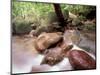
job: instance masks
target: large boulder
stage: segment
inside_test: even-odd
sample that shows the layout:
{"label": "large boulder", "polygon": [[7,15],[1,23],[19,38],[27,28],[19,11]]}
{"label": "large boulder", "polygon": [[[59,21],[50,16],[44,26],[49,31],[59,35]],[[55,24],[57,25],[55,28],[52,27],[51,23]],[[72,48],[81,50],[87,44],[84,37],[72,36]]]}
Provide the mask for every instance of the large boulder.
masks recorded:
{"label": "large boulder", "polygon": [[95,59],[90,56],[89,54],[84,51],[78,50],[72,50],[68,52],[68,55],[69,61],[74,69],[77,70],[91,69],[95,69],[96,67],[96,63]]}
{"label": "large boulder", "polygon": [[41,33],[36,40],[36,44],[35,45],[36,49],[40,52],[42,52],[46,49],[60,41],[62,38],[62,33],[60,32],[51,33],[47,33],[43,32],[45,33]]}

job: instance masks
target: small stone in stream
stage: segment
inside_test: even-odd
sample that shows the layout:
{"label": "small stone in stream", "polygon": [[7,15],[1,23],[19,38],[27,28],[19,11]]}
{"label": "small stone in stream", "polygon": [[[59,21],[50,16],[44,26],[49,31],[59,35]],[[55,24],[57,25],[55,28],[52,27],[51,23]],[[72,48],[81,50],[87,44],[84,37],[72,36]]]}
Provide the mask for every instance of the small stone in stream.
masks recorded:
{"label": "small stone in stream", "polygon": [[40,52],[44,52],[45,50],[46,49],[50,47],[52,45],[53,45],[58,42],[62,39],[62,33],[61,32],[47,33],[43,32],[45,33],[41,33],[36,40],[36,44],[35,45],[36,49]]}
{"label": "small stone in stream", "polygon": [[61,52],[61,48],[57,47],[56,48],[52,48],[48,50],[48,52],[45,56],[42,62],[40,63],[43,64],[47,64],[51,66],[52,66],[58,63],[63,60],[63,56],[64,57],[62,53]]}
{"label": "small stone in stream", "polygon": [[36,36],[36,30],[31,30],[29,34],[30,37],[32,37]]}
{"label": "small stone in stream", "polygon": [[63,40],[63,42],[58,46],[65,52],[67,52],[74,47],[73,46],[72,44],[67,44],[65,40]]}
{"label": "small stone in stream", "polygon": [[[55,47],[55,48],[53,48],[46,50],[46,53],[45,56],[41,64],[48,64],[49,65],[52,66],[62,61],[67,51],[69,51],[73,47],[72,45],[69,45],[65,47],[65,46],[62,46],[62,47]],[[64,47],[64,48],[63,48]]]}
{"label": "small stone in stream", "polygon": [[74,69],[77,70],[82,70],[91,69],[95,69],[96,67],[96,62],[90,55],[83,51],[77,50],[71,50],[73,51],[69,51],[68,54],[69,61]]}

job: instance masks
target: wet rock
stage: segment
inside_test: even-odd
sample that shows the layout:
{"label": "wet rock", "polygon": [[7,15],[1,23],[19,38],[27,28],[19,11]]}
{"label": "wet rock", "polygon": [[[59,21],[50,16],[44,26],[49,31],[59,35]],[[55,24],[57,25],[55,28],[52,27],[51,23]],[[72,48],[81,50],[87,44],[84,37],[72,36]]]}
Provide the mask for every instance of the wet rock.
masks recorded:
{"label": "wet rock", "polygon": [[79,20],[81,19],[76,18],[78,19],[73,19],[72,24],[74,26],[82,25],[81,21]]}
{"label": "wet rock", "polygon": [[31,30],[29,34],[30,37],[33,37],[37,35],[36,30]]}
{"label": "wet rock", "polygon": [[36,44],[35,45],[36,49],[40,52],[42,52],[46,49],[52,45],[53,45],[62,39],[62,33],[60,32],[56,32],[54,33],[44,33],[40,34],[36,40]]}
{"label": "wet rock", "polygon": [[77,17],[76,15],[70,12],[69,13],[69,18],[74,19],[78,18]]}
{"label": "wet rock", "polygon": [[52,48],[48,50],[47,50],[44,58],[41,64],[47,64],[52,66],[62,61],[66,53],[67,52],[74,46],[72,45],[66,45],[65,47],[65,44],[63,44],[59,47]]}
{"label": "wet rock", "polygon": [[95,59],[94,59],[88,54],[84,51],[76,50],[71,50],[73,51],[69,51],[68,54],[69,61],[74,69],[77,70],[91,69],[95,69],[96,67],[96,63]]}
{"label": "wet rock", "polygon": [[54,48],[52,48],[48,50],[48,52],[45,56],[42,62],[40,63],[43,64],[47,64],[51,66],[52,66],[62,61],[64,56],[61,51],[62,49],[58,47]]}

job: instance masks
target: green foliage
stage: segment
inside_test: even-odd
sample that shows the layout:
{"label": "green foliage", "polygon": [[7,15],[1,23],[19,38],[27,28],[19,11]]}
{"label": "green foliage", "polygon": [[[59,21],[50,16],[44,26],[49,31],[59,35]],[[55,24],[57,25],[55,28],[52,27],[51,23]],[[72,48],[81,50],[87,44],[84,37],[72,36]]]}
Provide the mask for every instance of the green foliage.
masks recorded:
{"label": "green foliage", "polygon": [[32,30],[30,22],[27,21],[21,17],[17,17],[14,21],[13,19],[13,23],[15,27],[15,31],[17,34],[21,34],[28,33]]}
{"label": "green foliage", "polygon": [[94,6],[82,5],[72,5],[68,4],[70,5],[66,4],[68,5],[64,4],[62,5],[61,5],[63,10],[69,11],[75,14],[80,14],[78,13],[87,14],[92,10],[95,10],[95,7]]}
{"label": "green foliage", "polygon": [[[44,3],[40,3],[34,2],[36,3],[32,2],[22,2],[14,0],[12,0],[12,19],[15,25],[16,32],[19,33],[26,33],[30,31],[31,29],[31,24],[33,24],[39,27],[41,26],[45,26],[50,25],[54,22],[57,22],[58,20],[58,19],[55,12],[53,5],[53,4]],[[96,8],[89,6],[77,5],[61,4],[61,8],[65,19],[69,18],[68,17],[68,13],[69,11],[77,15],[81,13],[83,14],[78,17],[81,21],[82,20],[86,19],[85,15],[89,12],[91,11],[89,10],[93,10]]]}
{"label": "green foliage", "polygon": [[13,17],[20,16],[24,17],[29,14],[34,12],[31,11],[35,10],[31,7],[33,6],[32,3],[28,2],[27,3],[25,2],[20,2],[13,0],[12,3],[12,15]]}
{"label": "green foliage", "polygon": [[82,15],[81,15],[77,18],[80,19],[82,22],[82,20],[86,20],[86,17]]}
{"label": "green foliage", "polygon": [[49,12],[47,16],[48,18],[49,23],[57,22],[58,20],[58,19],[55,12]]}
{"label": "green foliage", "polygon": [[85,25],[84,30],[87,31],[95,31],[96,29],[96,25],[94,24],[87,24],[89,25]]}
{"label": "green foliage", "polygon": [[19,34],[27,33],[30,32],[31,28],[28,24],[27,22],[26,24],[24,23],[25,21],[23,23],[23,21],[20,23],[16,23],[19,25],[16,25],[16,32]]}
{"label": "green foliage", "polygon": [[[52,5],[52,4],[36,3],[28,2],[19,2],[15,0],[13,0],[12,3],[12,14],[14,17],[18,16],[22,16],[23,17],[27,16],[31,14],[37,15],[39,17],[41,17],[42,15],[42,17],[46,15],[47,13],[48,15],[48,12],[54,11]],[[35,14],[35,13],[36,13],[37,14]]]}

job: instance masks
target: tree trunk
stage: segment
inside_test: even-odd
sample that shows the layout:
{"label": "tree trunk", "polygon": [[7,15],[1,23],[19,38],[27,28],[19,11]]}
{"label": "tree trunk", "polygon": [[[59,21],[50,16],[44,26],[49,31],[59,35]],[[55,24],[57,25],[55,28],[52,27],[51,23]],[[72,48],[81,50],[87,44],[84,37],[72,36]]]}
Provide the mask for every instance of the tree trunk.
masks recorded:
{"label": "tree trunk", "polygon": [[57,16],[60,23],[60,25],[64,30],[64,26],[66,25],[66,23],[64,19],[63,12],[62,14],[61,8],[59,4],[53,4],[54,6],[55,12]]}

